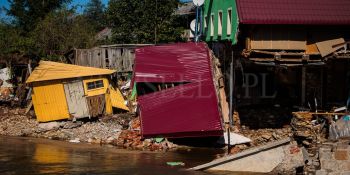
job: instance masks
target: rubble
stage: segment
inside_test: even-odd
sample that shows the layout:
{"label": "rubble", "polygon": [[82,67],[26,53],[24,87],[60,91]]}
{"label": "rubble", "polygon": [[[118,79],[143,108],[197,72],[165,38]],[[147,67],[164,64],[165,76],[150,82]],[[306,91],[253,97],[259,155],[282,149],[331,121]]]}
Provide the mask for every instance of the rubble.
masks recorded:
{"label": "rubble", "polygon": [[0,108],[0,135],[13,136],[23,136],[61,140],[76,143],[85,142],[93,144],[109,144],[128,149],[147,150],[155,151],[175,149],[179,147],[165,139],[159,143],[156,143],[155,139],[142,139],[140,133],[140,122],[136,116],[130,113],[124,114],[119,114],[112,116],[105,116],[98,120],[85,120],[73,122],[74,121],[59,121],[44,123],[37,122],[34,116],[29,115],[25,115],[25,109],[15,108],[10,108],[2,106]]}
{"label": "rubble", "polygon": [[278,140],[291,137],[292,135],[292,131],[291,127],[287,126],[283,128],[273,129],[254,129],[252,130],[247,127],[243,125],[241,131],[239,132],[238,133],[252,140],[250,143],[241,144],[235,145],[230,149],[234,150],[229,152],[234,153],[236,153],[249,148],[266,144],[267,143]]}

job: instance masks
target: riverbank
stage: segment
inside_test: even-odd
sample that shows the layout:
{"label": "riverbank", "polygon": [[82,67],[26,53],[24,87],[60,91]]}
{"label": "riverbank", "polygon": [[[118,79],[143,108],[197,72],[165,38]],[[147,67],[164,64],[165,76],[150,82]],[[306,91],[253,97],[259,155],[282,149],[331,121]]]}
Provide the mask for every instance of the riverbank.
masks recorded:
{"label": "riverbank", "polygon": [[94,144],[108,144],[123,148],[131,149],[144,150],[158,151],[173,150],[181,147],[172,143],[165,139],[160,138],[158,139],[141,139],[140,130],[140,123],[138,119],[135,115],[129,113],[125,114],[119,114],[111,116],[107,116],[97,119],[87,119],[75,122],[69,121],[60,121],[44,123],[40,123],[36,121],[33,111],[31,111],[27,114],[25,114],[25,109],[17,108],[9,108],[1,105],[0,110],[0,135],[9,136],[18,136],[27,137],[42,138],[67,141],[75,143],[80,142],[84,142]]}
{"label": "riverbank", "polygon": [[[94,144],[109,144],[120,148],[140,150],[163,151],[189,148],[188,146],[178,145],[163,138],[145,139],[141,139],[140,130],[140,122],[136,116],[132,113],[118,114],[111,116],[105,116],[101,118],[79,120],[74,122],[70,121],[60,121],[44,123],[40,123],[36,121],[34,111],[29,111],[27,115],[24,108],[11,108],[4,106],[0,106],[0,135],[9,136],[16,136],[42,138],[67,141],[75,143],[78,142],[84,142]],[[291,128],[287,126],[279,129],[262,129],[252,130],[243,126],[238,133],[252,139],[251,143],[235,145],[230,151],[230,153],[234,154],[249,148],[265,144],[272,141],[286,138],[291,136]]]}

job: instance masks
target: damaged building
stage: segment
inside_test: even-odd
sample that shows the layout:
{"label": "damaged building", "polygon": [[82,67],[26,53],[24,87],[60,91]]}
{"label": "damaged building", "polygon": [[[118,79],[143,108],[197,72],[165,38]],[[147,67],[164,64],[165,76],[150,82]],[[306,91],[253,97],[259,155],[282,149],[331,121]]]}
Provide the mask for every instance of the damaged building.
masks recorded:
{"label": "damaged building", "polygon": [[141,125],[141,133],[143,137],[193,137],[222,136],[223,133],[222,116],[219,110],[219,101],[213,75],[213,68],[211,62],[210,51],[205,43],[179,43],[157,46],[149,46],[136,49],[136,55],[133,79],[133,83],[136,84]]}
{"label": "damaged building", "polygon": [[203,29],[204,38],[220,60],[222,69],[225,74],[225,82],[229,83],[230,63],[234,64],[234,97],[236,106],[244,110],[244,106],[255,105],[287,106],[286,113],[293,106],[299,106],[314,110],[322,108],[328,109],[335,105],[345,105],[348,98],[350,85],[349,84],[350,66],[349,61],[350,55],[348,49],[350,37],[349,32],[350,20],[349,1],[344,0],[334,1],[305,1],[299,0],[295,1],[285,0],[281,1],[271,0],[264,1],[248,0],[222,1],[213,0],[205,2],[203,13]]}
{"label": "damaged building", "polygon": [[118,89],[114,89],[110,84],[110,76],[117,71],[113,70],[79,66],[54,62],[46,61],[41,61],[26,81],[33,89],[32,94],[32,99],[35,113],[38,121],[43,122],[66,119],[71,119],[73,120],[86,117],[95,117],[106,114],[113,114],[113,107],[119,109],[128,110],[127,106],[125,106],[123,97]]}

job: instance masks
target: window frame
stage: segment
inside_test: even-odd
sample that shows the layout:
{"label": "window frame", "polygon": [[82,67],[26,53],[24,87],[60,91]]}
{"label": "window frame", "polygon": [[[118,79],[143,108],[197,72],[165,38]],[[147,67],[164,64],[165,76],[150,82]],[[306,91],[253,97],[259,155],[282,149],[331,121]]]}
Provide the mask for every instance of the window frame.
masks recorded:
{"label": "window frame", "polygon": [[223,24],[223,12],[224,11],[220,10],[218,12],[218,24],[217,22],[218,28],[217,35],[220,36],[222,36],[222,30],[223,26],[222,28]]}
{"label": "window frame", "polygon": [[211,13],[210,20],[210,36],[213,37],[215,33],[215,29],[214,31],[215,25],[214,26],[215,19],[215,14],[213,13]]}
{"label": "window frame", "polygon": [[232,8],[228,8],[227,11],[227,26],[226,31],[228,36],[231,36],[232,34]]}
{"label": "window frame", "polygon": [[[86,85],[87,91],[91,91],[104,88],[104,83],[102,79],[93,81],[89,82],[86,82]],[[93,86],[92,88],[89,86]]]}

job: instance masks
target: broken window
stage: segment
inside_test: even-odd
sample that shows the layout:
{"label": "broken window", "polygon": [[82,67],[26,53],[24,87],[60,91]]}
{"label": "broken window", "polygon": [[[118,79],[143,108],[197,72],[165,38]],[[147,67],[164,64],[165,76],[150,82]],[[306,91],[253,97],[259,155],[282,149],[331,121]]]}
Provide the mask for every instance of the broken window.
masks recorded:
{"label": "broken window", "polygon": [[90,90],[99,88],[103,88],[104,87],[103,82],[103,80],[97,80],[99,81],[88,82],[87,85],[87,89]]}

